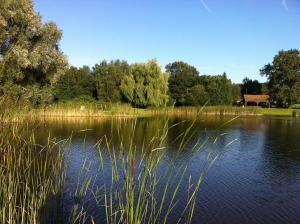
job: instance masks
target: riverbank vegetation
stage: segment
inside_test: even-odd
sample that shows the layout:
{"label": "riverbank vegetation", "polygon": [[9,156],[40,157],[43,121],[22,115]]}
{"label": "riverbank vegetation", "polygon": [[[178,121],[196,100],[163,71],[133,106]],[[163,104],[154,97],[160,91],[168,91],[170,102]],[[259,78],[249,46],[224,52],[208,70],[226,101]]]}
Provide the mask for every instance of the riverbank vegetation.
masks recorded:
{"label": "riverbank vegetation", "polygon": [[223,105],[225,106],[205,106],[201,107],[189,106],[173,107],[173,106],[146,108],[148,109],[138,108],[134,108],[127,104],[106,104],[92,102],[72,101],[67,101],[67,102],[50,105],[46,108],[28,110],[27,115],[29,114],[33,117],[45,119],[52,117],[62,118],[65,117],[135,117],[160,116],[179,117],[189,117],[193,118],[201,116],[203,117],[212,115],[213,116],[273,116],[296,117],[300,117],[300,110],[291,108],[288,109],[284,108],[264,108],[255,106],[241,107]]}

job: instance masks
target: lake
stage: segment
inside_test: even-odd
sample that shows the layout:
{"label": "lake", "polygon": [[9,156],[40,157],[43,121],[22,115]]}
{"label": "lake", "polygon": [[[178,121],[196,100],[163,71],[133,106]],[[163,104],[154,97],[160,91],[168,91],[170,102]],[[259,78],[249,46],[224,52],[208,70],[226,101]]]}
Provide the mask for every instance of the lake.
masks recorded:
{"label": "lake", "polygon": [[[175,223],[184,207],[180,200],[184,201],[191,181],[196,182],[201,172],[205,169],[204,177],[195,201],[195,215],[192,223],[300,223],[300,120],[289,118],[251,117],[234,119],[223,117],[204,117],[196,120],[181,118],[152,117],[150,118],[103,118],[99,119],[73,118],[63,120],[55,119],[47,120],[35,129],[37,142],[43,144],[49,136],[64,139],[72,135],[72,141],[65,150],[66,172],[66,180],[63,197],[63,220],[66,222],[70,216],[73,205],[85,207],[87,217],[92,216],[95,223],[102,223],[105,219],[105,212],[102,204],[97,202],[89,191],[80,198],[74,198],[73,194],[78,188],[78,182],[83,183],[83,177],[93,177],[93,181],[89,188],[100,191],[98,187],[108,176],[102,176],[98,174],[100,165],[99,153],[95,145],[101,138],[103,147],[109,146],[118,150],[122,141],[122,148],[127,149],[131,147],[135,148],[137,156],[141,150],[149,150],[154,141],[153,136],[161,136],[166,135],[159,149],[164,152],[163,161],[158,170],[158,175],[164,175],[168,162],[175,158],[174,171],[179,170],[182,161],[187,161],[189,167],[176,196],[180,203],[176,204],[167,223]],[[104,152],[103,156],[104,164],[109,172],[111,168],[110,157]],[[163,185],[167,180],[162,179],[158,185]],[[184,145],[181,140],[185,134],[186,143]],[[178,180],[169,183],[175,186]],[[171,200],[171,196],[167,196],[167,201]],[[188,128],[190,133],[184,134]],[[178,148],[182,149],[178,155]],[[207,160],[211,161],[207,167]],[[195,147],[201,149],[195,151]]]}

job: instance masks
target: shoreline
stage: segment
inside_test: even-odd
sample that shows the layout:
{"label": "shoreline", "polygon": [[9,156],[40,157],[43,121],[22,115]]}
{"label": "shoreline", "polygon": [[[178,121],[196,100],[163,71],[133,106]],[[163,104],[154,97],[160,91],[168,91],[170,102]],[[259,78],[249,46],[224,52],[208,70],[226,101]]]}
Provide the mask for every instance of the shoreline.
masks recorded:
{"label": "shoreline", "polygon": [[0,120],[5,121],[20,121],[26,119],[46,119],[57,118],[79,118],[83,119],[88,118],[102,119],[111,118],[117,118],[124,119],[128,118],[149,117],[161,116],[190,118],[210,116],[239,117],[277,117],[296,118],[300,118],[300,109],[267,108],[253,107],[220,106],[192,107],[167,107],[143,109],[139,108],[133,108],[129,105],[125,104],[106,104],[80,103],[76,103],[69,104],[54,104],[50,105],[46,108],[38,108],[22,107],[21,105],[14,107],[8,106],[5,113]]}
{"label": "shoreline", "polygon": [[289,117],[287,118],[295,117],[293,118],[300,117],[300,110],[292,109],[270,108],[266,108],[248,107],[244,108],[240,107],[220,106],[210,106],[203,108],[194,107],[160,108],[152,109],[154,108],[147,109],[127,108],[123,109],[122,106],[119,108],[113,108],[110,110],[100,110],[95,108],[79,109],[66,107],[62,108],[50,108],[45,110],[41,109],[33,109],[33,116],[44,117],[60,117],[95,118],[108,118],[112,117],[117,118],[127,118],[144,117],[161,116],[188,117],[211,116],[225,116],[258,117]]}

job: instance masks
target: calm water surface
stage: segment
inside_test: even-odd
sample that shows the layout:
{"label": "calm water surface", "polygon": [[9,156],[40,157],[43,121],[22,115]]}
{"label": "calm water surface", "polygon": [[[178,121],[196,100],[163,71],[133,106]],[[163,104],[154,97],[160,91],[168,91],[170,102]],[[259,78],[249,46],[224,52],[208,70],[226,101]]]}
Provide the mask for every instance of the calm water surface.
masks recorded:
{"label": "calm water surface", "polygon": [[[203,165],[203,161],[209,150],[217,151],[220,156],[206,174],[197,198],[194,223],[300,223],[300,120],[279,118],[239,118],[222,127],[222,125],[231,118],[221,118],[211,117],[197,120],[192,129],[192,137],[177,160],[187,159],[191,165],[189,172],[192,178],[196,178],[199,174]],[[46,140],[50,132],[51,136],[60,139],[66,138],[72,135],[72,141],[65,157],[67,163],[66,192],[74,192],[78,182],[78,177],[84,162],[89,164],[88,168],[83,171],[84,175],[97,175],[97,169],[99,165],[99,159],[98,152],[94,145],[101,137],[106,136],[111,145],[118,146],[122,140],[125,147],[129,145],[132,139],[137,148],[149,143],[154,135],[160,135],[166,124],[169,127],[177,123],[181,123],[169,130],[165,143],[166,150],[165,160],[176,154],[179,144],[175,139],[191,125],[192,120],[180,118],[163,118],[114,119],[72,119],[63,121],[59,120],[46,121],[44,125],[36,130],[38,141],[42,142]],[[75,200],[70,193],[65,193],[63,197],[64,216],[66,220],[69,215],[71,206],[77,203],[83,205],[88,212],[98,223],[102,223],[105,218],[103,211],[88,195],[79,202]],[[210,136],[217,138],[217,142],[211,141],[205,145],[203,150],[193,157],[189,152],[195,143],[206,139]],[[185,197],[188,178],[179,193],[177,197]],[[174,218],[181,211],[182,207],[178,204],[174,211]],[[171,216],[169,223],[173,223]],[[164,172],[163,167],[159,172]],[[132,127],[135,127],[134,135]]]}

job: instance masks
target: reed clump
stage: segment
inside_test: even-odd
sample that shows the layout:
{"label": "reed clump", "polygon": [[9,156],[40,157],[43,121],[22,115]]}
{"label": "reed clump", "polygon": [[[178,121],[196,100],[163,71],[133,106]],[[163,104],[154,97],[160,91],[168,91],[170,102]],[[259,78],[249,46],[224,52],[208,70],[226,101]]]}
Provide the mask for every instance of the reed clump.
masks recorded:
{"label": "reed clump", "polygon": [[[27,122],[14,122],[10,118],[18,119],[18,114],[12,114],[12,110],[2,113],[1,118],[6,118],[0,121],[0,223],[4,224],[27,223],[45,223],[44,215],[50,211],[45,211],[45,207],[51,197],[58,197],[61,192],[62,183],[64,178],[62,158],[62,146],[65,142],[58,142],[49,137],[47,142],[43,146],[36,143],[35,136],[32,132],[32,128],[34,124]],[[55,213],[46,215],[53,219],[57,216]]]}

